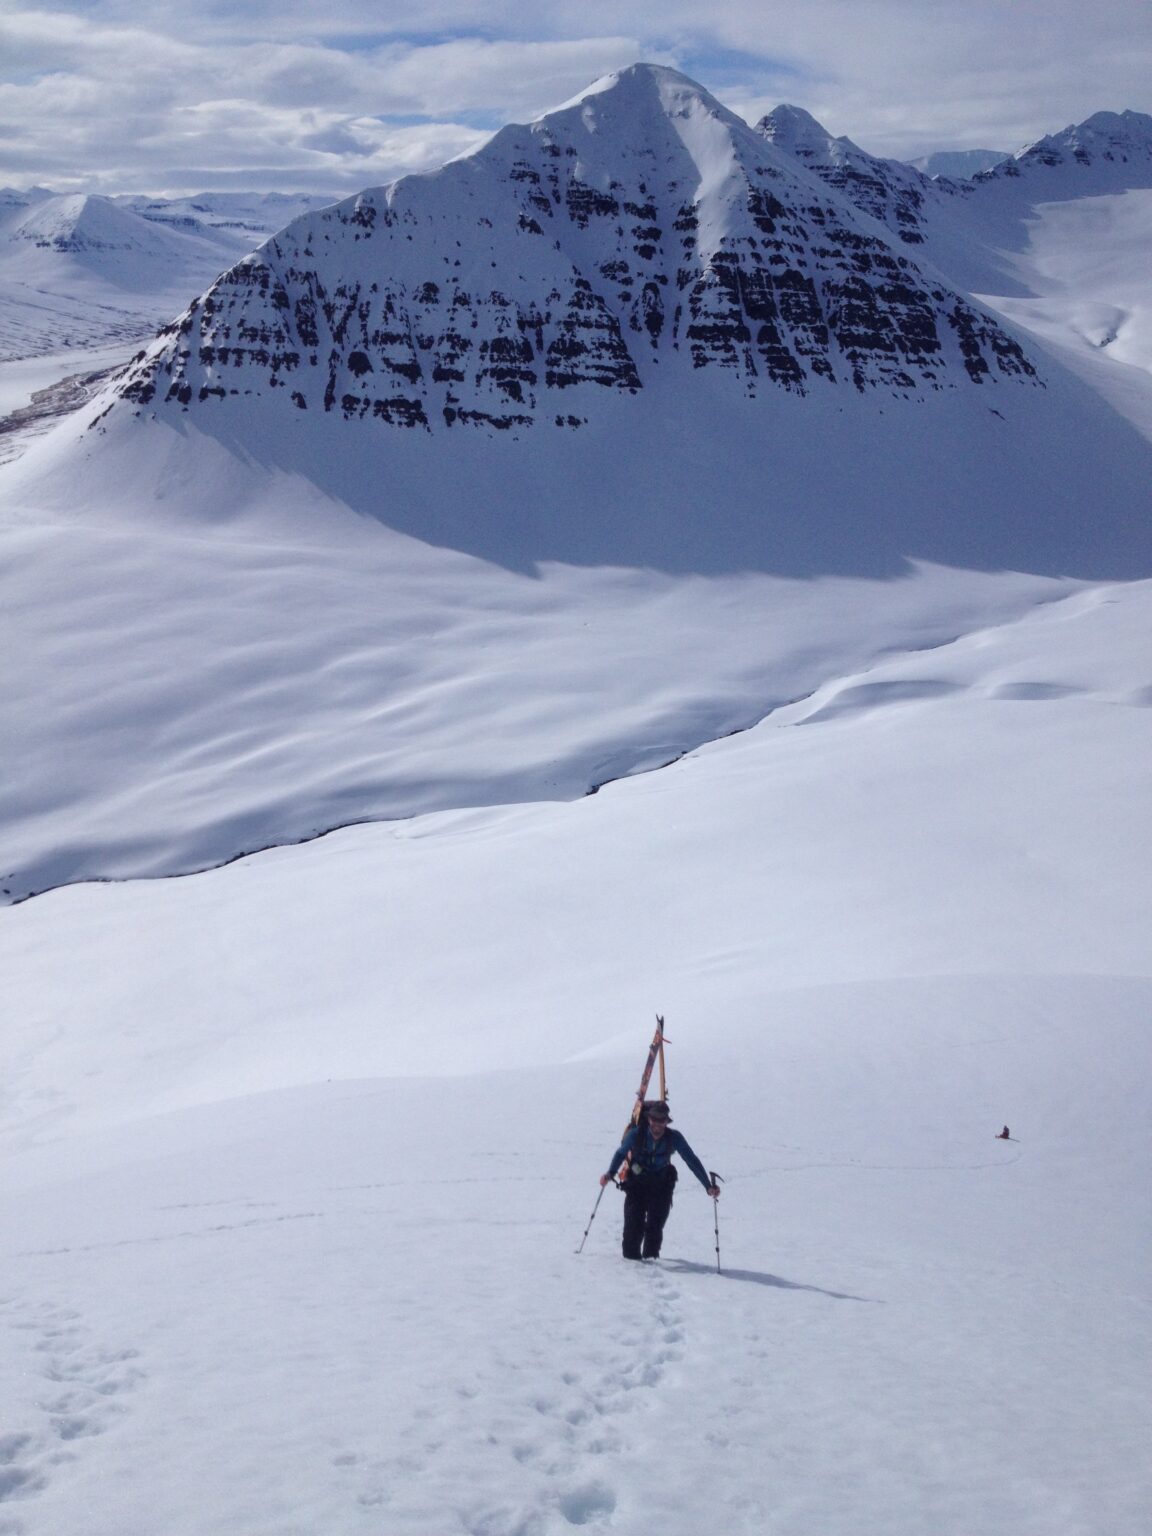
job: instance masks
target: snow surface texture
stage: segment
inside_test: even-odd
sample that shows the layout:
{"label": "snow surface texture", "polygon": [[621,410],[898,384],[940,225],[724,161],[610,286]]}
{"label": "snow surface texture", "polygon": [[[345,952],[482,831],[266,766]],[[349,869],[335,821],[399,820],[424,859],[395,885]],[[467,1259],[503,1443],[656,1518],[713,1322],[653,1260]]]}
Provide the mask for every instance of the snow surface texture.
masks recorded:
{"label": "snow surface texture", "polygon": [[[1149,1409],[1150,754],[1147,371],[1062,335],[1018,341],[1040,376],[919,391],[816,377],[799,390],[719,364],[645,360],[640,390],[589,384],[581,427],[412,429],[264,394],[94,404],[0,472],[4,504],[5,741],[18,740],[3,813],[8,897],[59,886],[0,913],[6,1020],[0,1039],[0,1536],[560,1536],[571,1529],[678,1536],[1134,1536],[1152,1503],[1145,1443]],[[691,1177],[682,1180],[658,1265],[619,1259],[620,1196],[607,1189],[577,1257],[658,1008],[667,1015],[675,1123],[726,1182],[717,1213]],[[942,292],[944,257],[1031,284],[1030,246],[961,239],[932,207],[915,263]],[[897,261],[911,245],[792,154],[788,183]],[[1046,164],[946,203],[1008,233]],[[694,130],[722,145],[728,120],[683,102]],[[1077,160],[1091,203],[1128,194]],[[600,124],[613,112],[611,80],[590,97]],[[741,136],[742,154],[791,155]],[[1067,263],[1070,299],[1089,274]]]}

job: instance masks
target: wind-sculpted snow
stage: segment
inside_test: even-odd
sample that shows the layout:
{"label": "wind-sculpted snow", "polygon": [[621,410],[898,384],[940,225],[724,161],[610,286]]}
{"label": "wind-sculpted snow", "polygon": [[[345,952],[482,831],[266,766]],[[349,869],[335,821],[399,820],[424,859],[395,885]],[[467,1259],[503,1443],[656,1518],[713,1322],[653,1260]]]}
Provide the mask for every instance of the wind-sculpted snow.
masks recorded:
{"label": "wind-sculpted snow", "polygon": [[301,412],[323,412],[426,431],[467,426],[513,431],[544,424],[583,426],[601,401],[642,391],[660,374],[718,370],[749,395],[782,389],[800,395],[834,386],[908,398],[993,381],[1036,384],[1038,373],[1017,342],[959,294],[923,272],[869,222],[683,75],[637,65],[529,126],[509,126],[476,155],[303,217],[230,271],[170,329],[162,347],[140,356],[121,393],[140,408],[194,410],[231,397],[270,396]]}
{"label": "wind-sculpted snow", "polygon": [[[63,890],[3,914],[0,1252],[0,1528],[9,1536],[558,1536],[573,1531],[674,1536],[974,1536],[1047,1536],[1135,1536],[1150,1506],[1147,1210],[1152,987],[1147,975],[1149,797],[1148,590],[1100,588],[934,650],[891,655],[670,768],[574,802],[464,810],[346,832],[188,879]],[[623,1126],[657,1008],[669,1021],[668,1080],[677,1125],[725,1183],[717,1212],[691,1176],[681,1179],[659,1262],[620,1259],[620,1195],[596,1185]]]}

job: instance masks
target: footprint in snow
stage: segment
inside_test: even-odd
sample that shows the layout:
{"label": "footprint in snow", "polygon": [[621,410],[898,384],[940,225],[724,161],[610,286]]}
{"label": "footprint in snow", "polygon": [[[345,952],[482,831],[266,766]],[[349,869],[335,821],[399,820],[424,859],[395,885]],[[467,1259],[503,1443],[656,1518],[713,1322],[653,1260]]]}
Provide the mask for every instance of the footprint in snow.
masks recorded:
{"label": "footprint in snow", "polygon": [[[139,1358],[136,1349],[97,1346],[76,1312],[41,1304],[14,1327],[38,1336],[30,1347],[31,1356],[39,1358],[27,1373],[57,1388],[29,1406],[44,1416],[37,1425],[0,1435],[0,1505],[33,1498],[49,1486],[52,1469],[76,1459],[77,1443],[105,1432],[125,1409],[116,1399],[144,1374],[129,1362]],[[0,1521],[0,1536],[19,1531],[19,1525]]]}
{"label": "footprint in snow", "polygon": [[617,1501],[615,1493],[604,1483],[593,1481],[581,1485],[562,1494],[559,1501],[560,1514],[572,1525],[602,1525],[607,1523],[615,1511]]}

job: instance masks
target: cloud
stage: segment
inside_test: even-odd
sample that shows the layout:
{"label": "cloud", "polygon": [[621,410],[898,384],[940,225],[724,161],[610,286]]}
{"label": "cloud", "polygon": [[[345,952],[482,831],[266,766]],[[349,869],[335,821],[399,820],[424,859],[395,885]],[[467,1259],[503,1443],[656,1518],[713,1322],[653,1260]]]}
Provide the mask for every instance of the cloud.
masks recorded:
{"label": "cloud", "polygon": [[786,98],[874,152],[910,156],[944,146],[1012,148],[1103,108],[1152,110],[1152,10],[1144,0],[1099,0],[1089,9],[1071,0],[730,0],[706,13],[695,0],[539,0],[531,8],[505,0],[425,0],[418,9],[389,0],[154,0],[66,0],[34,7],[10,0],[0,24],[0,179],[174,192],[235,183],[240,174],[269,178],[256,185],[352,190],[466,151],[504,121],[529,119],[610,70],[642,58],[681,66],[751,121]]}
{"label": "cloud", "polygon": [[[774,10],[773,36],[786,53],[804,58],[811,95],[803,104],[836,133],[846,133],[874,152],[908,156],[941,146],[986,144],[1012,149],[1102,109],[1152,110],[1152,10],[1141,0],[1102,0],[1091,7],[1055,0],[877,0],[850,8],[838,0],[810,0],[802,7]],[[734,30],[746,43],[756,24],[745,14]],[[767,103],[752,90],[746,100],[753,111]]]}

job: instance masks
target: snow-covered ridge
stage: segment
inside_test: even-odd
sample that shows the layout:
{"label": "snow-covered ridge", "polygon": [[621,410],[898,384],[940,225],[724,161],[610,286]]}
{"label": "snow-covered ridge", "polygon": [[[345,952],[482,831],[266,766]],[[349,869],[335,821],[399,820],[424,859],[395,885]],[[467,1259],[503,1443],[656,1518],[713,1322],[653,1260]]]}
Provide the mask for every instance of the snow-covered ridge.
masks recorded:
{"label": "snow-covered ridge", "polygon": [[313,208],[326,206],[336,199],[306,195],[223,193],[176,199],[150,198],[133,195],[108,196],[83,193],[58,194],[42,187],[23,192],[8,188],[0,190],[0,249],[5,242],[26,242],[65,251],[142,249],[169,259],[186,247],[188,236],[219,245],[225,260],[274,233],[288,221]]}
{"label": "snow-covered ridge", "polygon": [[883,223],[908,247],[923,244],[925,205],[933,198],[956,195],[960,189],[951,183],[929,177],[904,162],[879,158],[866,152],[845,136],[834,137],[805,109],[784,104],[757,122],[756,129],[766,140],[800,159],[811,171],[860,210]]}
{"label": "snow-covered ridge", "polygon": [[987,168],[957,176],[928,175],[912,164],[873,156],[845,136],[834,137],[809,113],[793,105],[781,105],[758,122],[757,129],[768,141],[791,154],[856,207],[885,224],[902,242],[916,247],[931,241],[932,224],[963,213],[967,201],[977,213],[983,198],[991,189],[1010,190],[1015,182],[1025,182],[1019,196],[1030,192],[1053,199],[1152,186],[1152,117],[1134,111],[1097,113],[1084,122],[1043,138]]}
{"label": "snow-covered ridge", "polygon": [[23,241],[64,251],[78,252],[99,251],[142,251],[155,256],[172,253],[173,243],[156,225],[118,207],[105,197],[74,194],[53,198],[33,204],[24,215],[6,223],[4,234],[8,241]]}
{"label": "snow-covered ridge", "polygon": [[1129,110],[1119,113],[1105,111],[1094,114],[1081,124],[1068,126],[1061,132],[1043,137],[976,180],[1002,179],[1032,172],[1071,168],[1112,174],[1113,178],[1128,186],[1152,186],[1152,116]]}
{"label": "snow-covered ridge", "polygon": [[1152,115],[1128,109],[1120,112],[1104,111],[1093,114],[1081,124],[1069,127],[1058,136],[1090,151],[1098,150],[1106,156],[1112,152],[1120,159],[1131,158],[1134,152],[1142,148],[1146,157],[1152,157]]}
{"label": "snow-covered ridge", "polygon": [[131,353],[131,342],[150,336],[238,259],[300,213],[331,201],[321,196],[211,194],[176,200],[55,193],[43,187],[29,190],[0,189],[0,362],[126,341],[125,361]]}
{"label": "snow-covered ridge", "polygon": [[172,327],[164,347],[139,359],[121,394],[136,406],[181,411],[249,395],[277,398],[285,410],[320,411],[421,430],[583,425],[607,396],[636,393],[670,373],[687,382],[698,369],[731,378],[742,394],[846,387],[907,398],[986,382],[1035,383],[1037,369],[1015,340],[955,291],[923,272],[852,206],[682,74],[639,64],[597,83],[573,103],[526,126],[508,126],[475,155],[300,218],[228,273]]}
{"label": "snow-covered ridge", "polygon": [[[1148,231],[1152,217],[1152,118],[1136,112],[1101,113],[1037,142],[990,168],[956,179],[923,175],[913,166],[872,156],[844,137],[835,138],[804,110],[782,105],[758,123],[758,130],[861,210],[880,222],[961,291],[975,294],[1010,321],[1075,352],[1108,350],[1108,357],[1147,368],[1152,354],[1148,338]],[[1113,379],[1120,400],[1127,394],[1124,381]]]}

